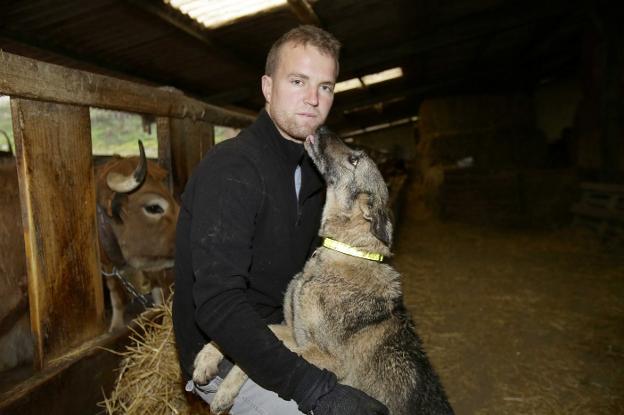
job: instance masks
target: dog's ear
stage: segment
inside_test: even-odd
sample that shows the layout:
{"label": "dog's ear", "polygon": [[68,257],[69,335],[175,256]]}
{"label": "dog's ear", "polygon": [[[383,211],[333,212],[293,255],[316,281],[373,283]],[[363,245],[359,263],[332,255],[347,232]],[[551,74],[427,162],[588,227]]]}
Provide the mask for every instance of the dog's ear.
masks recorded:
{"label": "dog's ear", "polygon": [[384,206],[373,197],[368,194],[368,197],[360,199],[361,200],[360,207],[362,211],[364,219],[370,222],[371,230],[374,236],[383,242],[386,246],[390,247],[392,240],[392,223],[388,209]]}

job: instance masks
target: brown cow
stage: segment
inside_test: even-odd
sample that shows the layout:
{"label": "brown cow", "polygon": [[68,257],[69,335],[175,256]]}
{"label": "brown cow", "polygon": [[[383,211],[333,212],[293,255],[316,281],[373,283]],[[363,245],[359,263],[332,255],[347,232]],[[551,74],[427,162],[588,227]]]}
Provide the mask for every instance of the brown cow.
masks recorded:
{"label": "brown cow", "polygon": [[0,230],[0,299],[0,358],[0,371],[13,367],[32,358],[33,346],[30,334],[30,323],[27,312],[28,306],[26,288],[26,263],[23,239],[15,235],[22,235],[21,217],[16,166],[12,154],[0,154]]}
{"label": "brown cow", "polygon": [[[112,267],[130,273],[138,271],[157,271],[171,267],[173,263],[175,239],[175,228],[179,207],[164,183],[168,173],[157,164],[146,160],[141,142],[140,144],[141,156],[128,158],[117,157],[96,169],[97,201],[101,262],[104,269],[109,272]],[[106,277],[110,292],[113,312],[110,331],[123,327],[124,290],[119,279],[114,277]],[[156,303],[162,303],[162,289],[158,287],[152,292]]]}
{"label": "brown cow", "polygon": [[[143,271],[158,271],[172,266],[174,253],[175,228],[179,207],[167,188],[165,181],[167,174],[162,167],[146,159],[140,142],[141,157],[124,158],[117,156],[95,169],[101,266],[104,272],[109,272],[115,267],[122,275],[141,276]],[[26,273],[23,238],[14,235],[22,235],[21,218],[15,161],[12,157],[6,160],[0,160],[0,214],[1,218],[17,218],[17,220],[0,220],[0,298],[4,299],[0,304],[0,371],[32,359],[33,350],[27,304],[26,285]],[[124,303],[127,296],[120,281],[114,277],[106,277],[112,305],[111,331],[124,327]],[[158,286],[151,290],[156,303],[162,302],[162,291]]]}

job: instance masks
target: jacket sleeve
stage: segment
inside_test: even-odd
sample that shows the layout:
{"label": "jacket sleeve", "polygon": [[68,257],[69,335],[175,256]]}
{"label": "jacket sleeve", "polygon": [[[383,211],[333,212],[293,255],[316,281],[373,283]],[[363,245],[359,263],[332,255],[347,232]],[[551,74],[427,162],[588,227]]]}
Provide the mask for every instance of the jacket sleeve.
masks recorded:
{"label": "jacket sleeve", "polygon": [[197,179],[191,201],[184,201],[192,207],[191,251],[194,275],[193,298],[196,311],[195,320],[202,331],[210,338],[258,384],[275,392],[284,399],[293,399],[307,409],[324,393],[335,384],[335,375],[319,369],[285,347],[269,329],[264,321],[249,302],[245,293],[249,268],[252,260],[252,247],[256,214],[261,209],[265,190],[260,176],[251,162],[242,156],[214,158],[214,162]]}

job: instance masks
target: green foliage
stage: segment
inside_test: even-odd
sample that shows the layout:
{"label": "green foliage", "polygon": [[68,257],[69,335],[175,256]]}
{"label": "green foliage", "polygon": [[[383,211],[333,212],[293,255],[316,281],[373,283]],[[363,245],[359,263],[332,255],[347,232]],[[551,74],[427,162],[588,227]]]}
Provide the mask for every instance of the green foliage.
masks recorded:
{"label": "green foliage", "polygon": [[[148,158],[158,158],[158,147],[155,123],[150,123],[150,133],[144,131],[141,115],[114,111],[92,108],[90,109],[92,146],[93,154],[100,155],[107,155],[118,154],[124,156],[139,154],[137,141],[142,139]],[[0,129],[8,135],[13,151],[15,151],[9,97],[0,95]],[[215,126],[215,144],[238,134],[239,129]],[[0,151],[8,151],[8,146],[4,136],[0,131]]]}
{"label": "green foliage", "polygon": [[91,129],[93,154],[102,155],[107,155],[118,154],[123,156],[136,155],[139,153],[137,142],[139,139],[143,142],[146,152],[147,157],[152,158],[157,158],[158,154],[158,148],[155,125],[151,123],[151,135],[144,131],[141,115],[92,108],[90,112],[91,114]]}
{"label": "green foliage", "polygon": [[[0,96],[0,130],[7,134],[11,143],[11,148],[15,151],[14,141],[13,136],[11,116],[8,97],[4,96]],[[8,151],[8,145],[5,136],[0,131],[0,151]]]}
{"label": "green foliage", "polygon": [[[123,156],[139,154],[137,141],[142,139],[148,158],[158,158],[158,148],[155,124],[151,123],[151,135],[143,131],[142,119],[140,115],[92,108],[90,112],[91,118],[92,154],[103,155],[119,154]],[[15,152],[14,136],[12,126],[9,98],[5,96],[0,96],[0,130],[7,134],[13,150]],[[5,136],[0,132],[0,151],[9,151]]]}
{"label": "green foliage", "polygon": [[215,145],[227,139],[231,138],[235,136],[239,133],[240,129],[230,127],[226,127],[215,125],[214,128],[214,139]]}

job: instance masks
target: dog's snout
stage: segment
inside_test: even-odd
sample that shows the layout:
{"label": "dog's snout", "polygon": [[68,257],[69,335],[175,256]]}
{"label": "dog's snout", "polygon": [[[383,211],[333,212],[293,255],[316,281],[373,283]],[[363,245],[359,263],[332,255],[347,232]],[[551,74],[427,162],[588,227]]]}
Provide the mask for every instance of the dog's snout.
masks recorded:
{"label": "dog's snout", "polygon": [[317,131],[317,135],[326,135],[331,133],[331,132],[327,126],[323,125],[319,127],[318,127]]}

